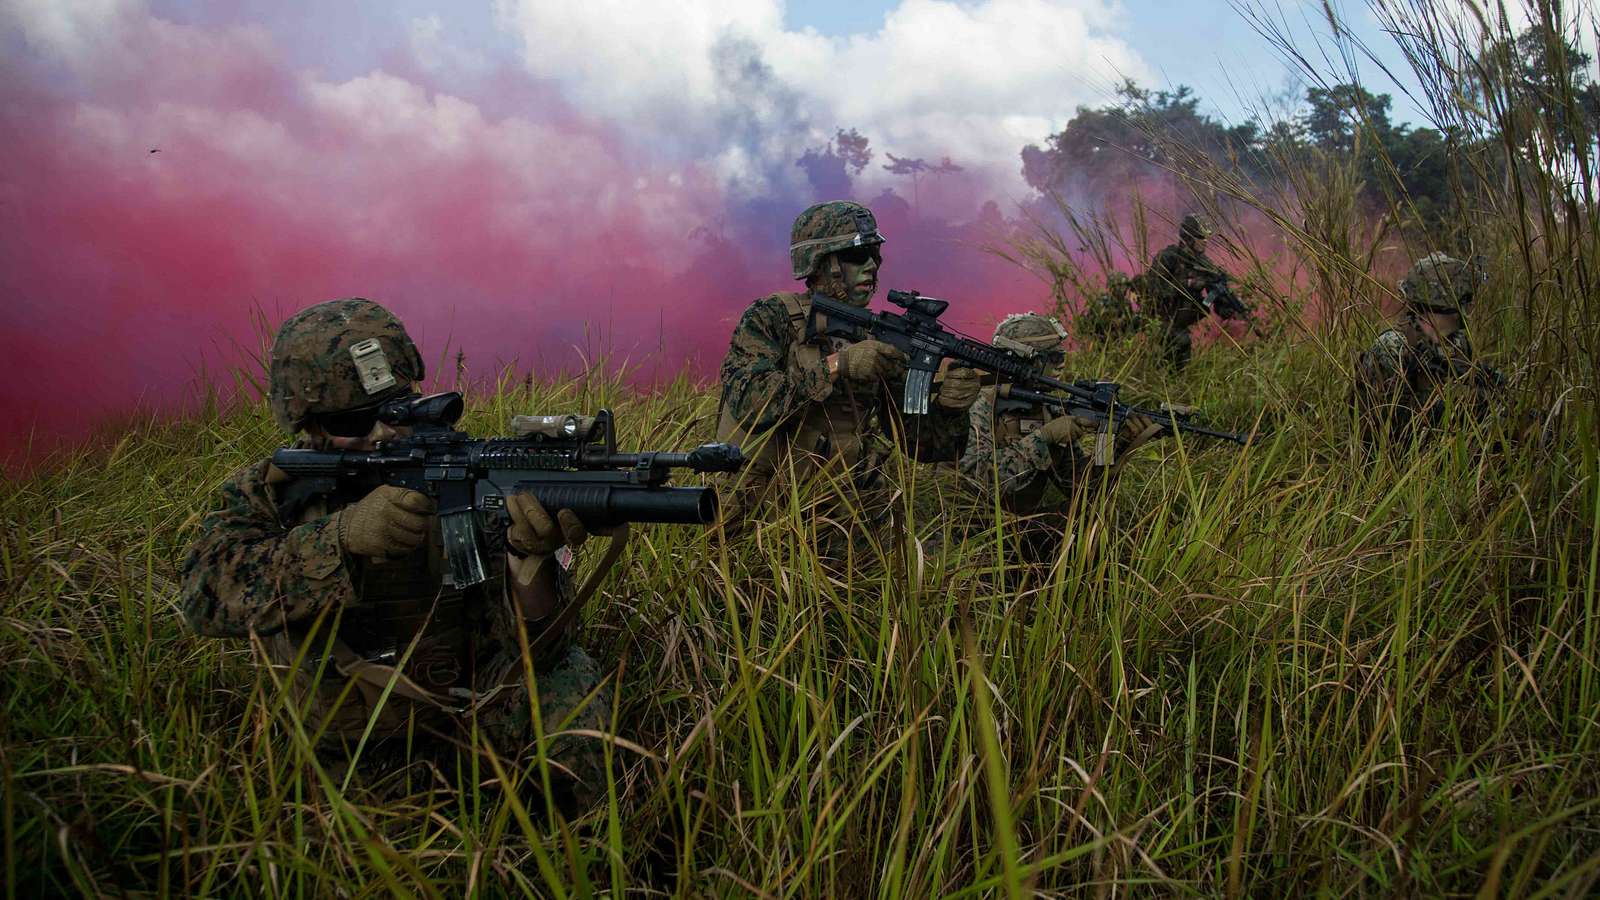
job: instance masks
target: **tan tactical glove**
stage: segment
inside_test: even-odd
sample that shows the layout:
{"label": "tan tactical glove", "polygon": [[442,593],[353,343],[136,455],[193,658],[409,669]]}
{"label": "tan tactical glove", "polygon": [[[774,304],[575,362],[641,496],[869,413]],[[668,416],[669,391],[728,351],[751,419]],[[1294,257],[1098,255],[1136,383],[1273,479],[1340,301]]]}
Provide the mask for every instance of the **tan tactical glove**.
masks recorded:
{"label": "tan tactical glove", "polygon": [[418,548],[427,538],[431,518],[436,508],[434,501],[424,494],[396,486],[386,485],[376,488],[359,501],[338,512],[337,532],[341,548],[349,554],[377,559],[401,557]]}
{"label": "tan tactical glove", "polygon": [[1118,459],[1131,453],[1163,433],[1164,427],[1148,416],[1140,414],[1125,416],[1118,430],[1116,443]]}
{"label": "tan tactical glove", "polygon": [[572,510],[560,509],[553,520],[532,493],[518,493],[507,496],[506,503],[511,522],[506,535],[506,544],[512,554],[519,557],[548,556],[564,545],[575,550],[587,540],[590,533]]}
{"label": "tan tactical glove", "polygon": [[1053,446],[1069,446],[1082,436],[1094,432],[1099,426],[1093,419],[1073,416],[1058,416],[1032,432]]}
{"label": "tan tactical glove", "polygon": [[908,359],[903,352],[884,342],[875,340],[866,340],[848,346],[837,354],[839,374],[841,378],[857,382],[870,382],[892,378],[902,372]]}
{"label": "tan tactical glove", "polygon": [[980,375],[975,369],[964,367],[952,367],[946,372],[936,401],[938,405],[946,409],[959,411],[969,409],[978,397],[981,389]]}

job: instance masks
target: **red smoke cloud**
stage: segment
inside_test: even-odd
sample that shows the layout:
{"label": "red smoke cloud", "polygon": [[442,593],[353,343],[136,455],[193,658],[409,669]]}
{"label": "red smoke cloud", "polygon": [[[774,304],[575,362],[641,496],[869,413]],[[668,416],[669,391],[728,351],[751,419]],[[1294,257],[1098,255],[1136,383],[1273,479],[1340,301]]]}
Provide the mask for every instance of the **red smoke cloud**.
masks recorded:
{"label": "red smoke cloud", "polygon": [[[572,346],[603,342],[644,377],[691,368],[698,376],[713,377],[735,319],[751,298],[790,287],[785,247],[792,214],[820,197],[800,196],[734,202],[698,164],[657,160],[606,125],[587,120],[530,77],[507,69],[482,80],[483,102],[440,90],[404,58],[364,77],[336,83],[292,68],[262,31],[246,28],[197,28],[130,13],[107,41],[65,74],[26,54],[0,64],[0,130],[9,163],[0,181],[0,354],[12,367],[0,391],[0,413],[7,422],[0,460],[35,458],[52,443],[83,437],[98,423],[134,407],[171,409],[194,389],[203,370],[222,383],[264,340],[251,315],[261,310],[272,326],[299,307],[336,296],[366,295],[387,304],[406,321],[431,364],[459,347],[477,375],[502,362],[546,372],[582,365]],[[978,224],[956,227],[887,207],[885,282],[958,300],[953,323],[983,333],[1004,312],[1046,304],[1045,286],[972,246],[983,233]],[[965,204],[980,194],[969,184],[952,183],[944,192]]]}

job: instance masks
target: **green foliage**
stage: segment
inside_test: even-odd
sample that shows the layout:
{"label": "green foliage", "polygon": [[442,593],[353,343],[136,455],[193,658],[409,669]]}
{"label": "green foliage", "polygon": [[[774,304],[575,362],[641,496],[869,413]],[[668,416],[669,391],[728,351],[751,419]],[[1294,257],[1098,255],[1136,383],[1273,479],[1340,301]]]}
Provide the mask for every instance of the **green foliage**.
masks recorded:
{"label": "green foliage", "polygon": [[[1272,437],[1244,451],[1168,441],[1144,452],[1113,492],[1082,506],[1050,572],[1017,567],[1009,524],[953,493],[945,475],[900,462],[894,477],[914,500],[902,512],[923,551],[848,517],[837,526],[876,535],[842,572],[822,565],[809,490],[790,496],[759,529],[732,539],[684,528],[644,528],[587,618],[584,640],[620,678],[611,797],[579,823],[545,823],[495,793],[438,788],[423,774],[400,796],[347,790],[283,723],[280,691],[242,644],[188,634],[174,602],[178,567],[198,516],[228,472],[267,453],[278,440],[261,405],[133,426],[114,446],[66,458],[3,489],[0,615],[0,769],[6,881],[22,896],[69,891],[268,895],[586,893],[661,889],[685,895],[898,896],[1082,893],[1094,886],[1187,893],[1461,894],[1499,883],[1511,894],[1593,886],[1597,734],[1587,723],[1600,700],[1595,419],[1584,409],[1555,444],[1492,450],[1495,431],[1466,424],[1435,446],[1368,459],[1351,436],[1338,348],[1287,344],[1202,349],[1183,383],[1124,353],[1075,355],[1072,372],[1119,378],[1137,395],[1199,403],[1220,427],[1273,426]],[[467,427],[492,432],[516,413],[618,407],[625,445],[692,442],[710,433],[715,394],[682,381],[648,395],[593,379],[476,388]]]}

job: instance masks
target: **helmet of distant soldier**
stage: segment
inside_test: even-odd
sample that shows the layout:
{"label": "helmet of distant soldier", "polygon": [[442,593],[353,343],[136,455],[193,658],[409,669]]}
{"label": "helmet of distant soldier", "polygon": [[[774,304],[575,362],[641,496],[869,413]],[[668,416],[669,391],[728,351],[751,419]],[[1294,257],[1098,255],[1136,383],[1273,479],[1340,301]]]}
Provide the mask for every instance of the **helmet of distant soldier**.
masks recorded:
{"label": "helmet of distant soldier", "polygon": [[360,297],[322,302],[296,313],[282,324],[272,344],[269,371],[269,402],[277,423],[292,434],[301,430],[312,416],[358,408],[408,393],[425,376],[421,355],[399,320],[380,304]]}
{"label": "helmet of distant soldier", "polygon": [[866,207],[851,201],[832,201],[812,205],[795,218],[791,232],[790,253],[793,277],[798,280],[806,279],[816,271],[819,261],[828,254],[852,247],[882,244],[886,239],[878,232],[875,217]]}
{"label": "helmet of distant soldier", "polygon": [[1025,356],[1061,349],[1068,332],[1056,318],[1031,312],[1008,315],[996,328],[993,343],[1001,348],[1018,352]]}
{"label": "helmet of distant soldier", "polygon": [[1189,214],[1184,216],[1180,223],[1179,234],[1180,240],[1186,242],[1204,239],[1210,236],[1213,232],[1210,222],[1204,216],[1197,214]]}
{"label": "helmet of distant soldier", "polygon": [[1407,305],[1417,309],[1441,313],[1460,312],[1469,304],[1477,286],[1483,283],[1485,276],[1481,266],[1451,257],[1442,252],[1436,251],[1416,261],[1400,283],[1400,291]]}

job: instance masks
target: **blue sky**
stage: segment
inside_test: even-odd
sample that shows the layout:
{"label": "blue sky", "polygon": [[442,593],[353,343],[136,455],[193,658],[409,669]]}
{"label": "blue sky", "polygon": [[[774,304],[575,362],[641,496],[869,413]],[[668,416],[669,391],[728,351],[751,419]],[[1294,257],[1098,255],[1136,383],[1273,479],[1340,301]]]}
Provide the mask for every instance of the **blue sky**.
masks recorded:
{"label": "blue sky", "polygon": [[[1117,35],[1132,45],[1161,80],[1150,87],[1172,87],[1183,83],[1194,88],[1212,113],[1238,122],[1258,111],[1264,99],[1273,100],[1302,82],[1234,4],[1223,0],[1123,0],[1125,28]],[[791,0],[786,9],[786,21],[793,27],[811,27],[829,36],[845,36],[875,30],[899,0]],[[1357,37],[1376,52],[1390,72],[1403,73],[1407,70],[1391,39],[1383,33],[1364,4],[1333,3]],[[1290,1],[1275,5],[1275,14],[1311,47],[1313,37],[1326,38],[1328,29],[1321,16],[1321,4]],[[1419,116],[1379,68],[1364,60],[1360,68],[1371,90],[1394,95],[1397,118],[1415,122]],[[1103,85],[1084,85],[1102,91]]]}

